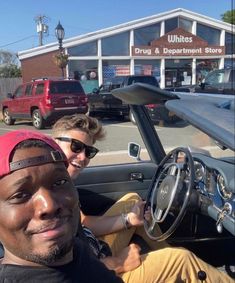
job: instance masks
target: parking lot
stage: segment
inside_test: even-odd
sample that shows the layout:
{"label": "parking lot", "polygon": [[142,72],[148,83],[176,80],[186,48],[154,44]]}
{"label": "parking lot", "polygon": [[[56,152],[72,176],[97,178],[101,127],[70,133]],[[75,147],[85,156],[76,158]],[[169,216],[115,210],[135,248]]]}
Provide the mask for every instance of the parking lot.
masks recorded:
{"label": "parking lot", "polygon": [[[136,161],[128,156],[128,142],[135,142],[141,145],[141,159],[148,160],[149,158],[145,148],[144,144],[136,126],[128,121],[123,122],[106,119],[102,121],[106,134],[105,139],[96,143],[97,149],[98,147],[100,151],[96,157],[97,158],[92,159],[90,165],[114,164],[128,162],[133,162]],[[171,126],[154,126],[166,146],[166,150],[168,151],[179,145],[184,145],[184,140],[187,140],[189,136],[195,146],[205,146],[205,149],[209,149],[218,148],[210,141],[208,141],[208,137],[204,136],[200,136],[196,129],[182,122],[179,122]],[[16,122],[15,126],[8,126],[1,122],[0,125],[0,135],[6,132],[21,128],[35,130],[31,123],[26,121]],[[51,135],[51,128],[40,130],[46,134]]]}

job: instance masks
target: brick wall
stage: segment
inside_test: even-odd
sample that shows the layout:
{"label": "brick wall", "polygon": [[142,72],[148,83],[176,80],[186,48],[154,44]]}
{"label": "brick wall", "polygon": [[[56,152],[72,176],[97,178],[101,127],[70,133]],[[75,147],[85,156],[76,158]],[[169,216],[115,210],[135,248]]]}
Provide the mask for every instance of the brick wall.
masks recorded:
{"label": "brick wall", "polygon": [[57,67],[53,60],[53,55],[58,54],[58,51],[54,51],[56,52],[52,52],[44,54],[21,60],[22,74],[22,76],[23,82],[27,82],[32,80],[32,78],[48,77],[61,77],[61,68]]}

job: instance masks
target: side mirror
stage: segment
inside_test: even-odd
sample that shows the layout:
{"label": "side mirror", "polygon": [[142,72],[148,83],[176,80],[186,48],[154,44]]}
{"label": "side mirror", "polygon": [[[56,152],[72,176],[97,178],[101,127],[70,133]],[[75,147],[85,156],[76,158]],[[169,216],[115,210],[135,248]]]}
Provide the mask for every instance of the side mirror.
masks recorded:
{"label": "side mirror", "polygon": [[140,157],[141,146],[138,144],[133,142],[129,142],[131,143],[128,143],[128,155],[133,158],[137,159],[139,161],[141,160]]}

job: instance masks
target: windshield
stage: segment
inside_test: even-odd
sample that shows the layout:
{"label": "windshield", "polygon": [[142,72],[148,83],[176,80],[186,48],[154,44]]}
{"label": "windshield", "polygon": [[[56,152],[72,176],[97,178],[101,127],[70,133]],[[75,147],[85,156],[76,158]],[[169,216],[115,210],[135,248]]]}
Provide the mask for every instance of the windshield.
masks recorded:
{"label": "windshield", "polygon": [[75,81],[67,81],[69,82],[63,81],[59,81],[61,82],[51,82],[50,85],[50,93],[53,94],[75,94],[82,93],[84,92],[82,87],[78,81],[74,82]]}
{"label": "windshield", "polygon": [[223,149],[219,147],[217,142],[204,133],[193,126],[183,121],[178,121],[175,125],[168,127],[164,127],[160,128],[155,126],[155,128],[158,134],[166,152],[168,152],[173,148],[181,146],[186,147],[190,147],[192,151],[199,151],[199,149],[206,154],[206,150],[213,157],[219,158],[228,157],[234,157],[234,152],[228,149]]}
{"label": "windshield", "polygon": [[[129,121],[121,121],[103,120],[102,123],[106,132],[106,136],[103,141],[99,141],[95,144],[100,151],[96,158],[92,159],[89,166],[96,165],[106,165],[138,162],[137,160],[128,156],[128,142],[135,142],[141,146],[140,159],[143,161],[151,161],[148,151],[138,130],[137,126]],[[181,120],[171,124],[161,123],[157,123],[154,127],[162,143],[166,153],[177,147],[189,147],[194,152],[200,152],[211,155],[212,157],[219,158],[225,158],[230,162],[234,162],[234,152],[228,149],[224,150],[217,145],[215,141],[201,131]]]}

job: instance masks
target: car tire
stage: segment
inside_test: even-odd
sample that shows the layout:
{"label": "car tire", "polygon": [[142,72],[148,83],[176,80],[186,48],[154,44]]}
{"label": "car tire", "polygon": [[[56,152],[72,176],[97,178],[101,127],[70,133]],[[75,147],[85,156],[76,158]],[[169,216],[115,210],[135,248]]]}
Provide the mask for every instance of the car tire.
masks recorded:
{"label": "car tire", "polygon": [[130,110],[129,114],[129,118],[131,122],[135,125],[136,125],[136,121],[134,116],[132,112]]}
{"label": "car tire", "polygon": [[15,121],[15,119],[14,119],[10,116],[8,108],[5,108],[3,111],[3,120],[6,125],[14,125]]}
{"label": "car tire", "polygon": [[35,109],[32,114],[32,120],[33,126],[37,129],[43,129],[45,126],[45,121],[42,116],[39,109]]}

